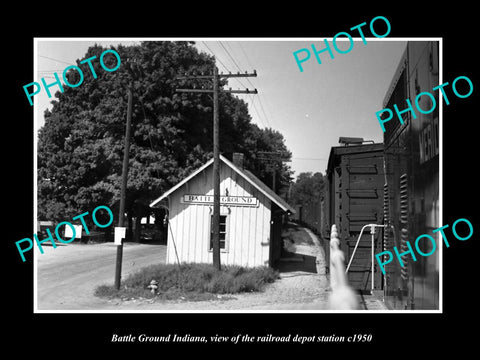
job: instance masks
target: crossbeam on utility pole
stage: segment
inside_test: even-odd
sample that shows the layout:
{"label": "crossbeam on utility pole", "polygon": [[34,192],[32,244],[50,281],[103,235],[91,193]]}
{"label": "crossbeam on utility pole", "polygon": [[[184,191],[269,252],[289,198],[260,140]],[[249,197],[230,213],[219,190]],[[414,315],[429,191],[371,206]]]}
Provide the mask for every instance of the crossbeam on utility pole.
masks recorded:
{"label": "crossbeam on utility pole", "polygon": [[257,75],[256,70],[254,70],[253,73],[246,73],[248,72],[242,73],[239,72],[236,74],[231,73],[231,72],[227,74],[222,74],[224,73],[219,74],[219,77],[229,78],[240,77],[256,77]]}
{"label": "crossbeam on utility pole", "polygon": [[214,65],[213,75],[186,75],[177,77],[178,80],[195,79],[210,79],[214,82],[212,89],[176,89],[177,92],[200,93],[212,93],[213,95],[213,144],[213,186],[214,196],[212,222],[212,243],[213,265],[216,269],[221,270],[220,255],[220,233],[219,229],[220,221],[220,167],[219,134],[219,106],[218,95],[220,91],[225,93],[240,94],[258,94],[257,90],[231,90],[233,89],[226,90],[219,88],[219,78],[242,77],[257,77],[256,70],[252,73],[222,74],[218,74],[218,68]]}
{"label": "crossbeam on utility pole", "polygon": [[[246,73],[241,73],[239,72],[235,74],[230,72],[227,74],[222,73],[218,74],[218,70],[217,73],[219,78],[224,78],[245,77],[256,77],[257,75],[256,70],[254,70],[253,73],[249,73],[245,72]],[[190,75],[185,74],[184,76],[177,76],[176,78],[177,80],[181,80],[194,79],[192,78],[199,79],[212,79],[214,75],[207,75],[201,74],[203,75],[198,75],[194,74]]]}

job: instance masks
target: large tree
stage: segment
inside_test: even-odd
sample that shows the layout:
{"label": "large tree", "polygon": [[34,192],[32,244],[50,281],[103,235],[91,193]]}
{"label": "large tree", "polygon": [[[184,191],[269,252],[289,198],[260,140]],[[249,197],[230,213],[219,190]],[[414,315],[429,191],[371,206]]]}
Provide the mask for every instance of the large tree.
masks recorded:
{"label": "large tree", "polygon": [[[179,81],[177,75],[192,71],[210,73],[214,65],[214,57],[197,51],[192,42],[145,42],[137,46],[120,46],[116,48],[122,63],[119,69],[113,72],[104,71],[97,60],[106,49],[97,45],[89,48],[84,57],[76,62],[84,70],[84,82],[76,88],[64,87],[64,93],[56,92],[51,111],[45,111],[45,123],[38,135],[38,217],[49,220],[63,221],[101,205],[108,205],[117,215],[119,201],[127,106],[127,88],[133,86],[132,133],[127,191],[127,212],[132,216],[143,216],[145,205],[207,161],[212,156],[212,128],[213,104],[210,94],[188,94],[175,92],[177,87],[211,86],[208,81],[196,79]],[[269,173],[265,164],[258,160],[259,151],[283,151],[288,161],[291,155],[285,146],[283,136],[272,129],[261,129],[252,123],[246,102],[227,93],[220,93],[220,151],[229,158],[233,152],[244,152],[247,164],[255,174],[268,183]],[[284,165],[278,171],[278,182],[287,183],[291,172],[288,166]],[[93,56],[97,58],[92,62],[97,78],[93,77],[86,64],[81,65],[79,61]],[[77,72],[70,71],[66,76],[73,85],[79,81]],[[105,55],[104,60],[108,68],[114,68],[116,59]],[[138,70],[130,71],[134,67]]]}

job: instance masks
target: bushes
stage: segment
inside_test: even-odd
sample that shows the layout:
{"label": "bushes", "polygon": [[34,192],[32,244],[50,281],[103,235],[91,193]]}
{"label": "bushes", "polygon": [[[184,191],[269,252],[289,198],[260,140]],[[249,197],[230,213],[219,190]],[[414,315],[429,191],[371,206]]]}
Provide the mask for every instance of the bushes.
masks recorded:
{"label": "bushes", "polygon": [[[127,277],[118,291],[111,286],[102,285],[96,288],[95,295],[102,297],[145,297],[150,298],[155,296],[165,299],[174,299],[182,297],[192,300],[202,300],[215,297],[211,294],[232,294],[246,292],[261,291],[267,283],[273,283],[279,276],[277,271],[268,267],[249,268],[238,266],[223,266],[221,271],[216,270],[211,264],[203,264],[185,263],[180,265],[170,264],[161,264],[148,266]],[[158,282],[158,288],[155,295],[147,287],[153,278]]]}

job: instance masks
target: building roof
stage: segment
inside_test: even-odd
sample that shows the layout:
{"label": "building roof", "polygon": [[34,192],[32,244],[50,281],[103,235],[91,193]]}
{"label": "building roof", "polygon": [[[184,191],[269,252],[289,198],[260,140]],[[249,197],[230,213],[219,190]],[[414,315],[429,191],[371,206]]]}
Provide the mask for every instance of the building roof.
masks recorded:
{"label": "building roof", "polygon": [[338,166],[341,156],[351,154],[371,153],[378,152],[383,152],[384,147],[384,143],[375,143],[371,144],[365,144],[345,146],[339,146],[331,147],[330,153],[327,166],[327,175],[333,172],[335,166]]}
{"label": "building roof", "polygon": [[[290,205],[259,179],[251,172],[245,169],[241,169],[228,160],[224,156],[220,155],[220,160],[236,172],[273,202],[279,206],[284,211],[294,214],[295,210]],[[213,158],[212,158],[202,166],[187,177],[171,188],[150,204],[150,207],[153,207],[185,184],[203,171],[208,167],[213,164]]]}

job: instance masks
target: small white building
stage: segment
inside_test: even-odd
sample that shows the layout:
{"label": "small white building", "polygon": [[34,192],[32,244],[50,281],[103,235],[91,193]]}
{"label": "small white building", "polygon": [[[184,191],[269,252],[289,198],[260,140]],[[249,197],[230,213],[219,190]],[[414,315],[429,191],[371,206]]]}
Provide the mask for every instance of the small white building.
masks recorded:
{"label": "small white building", "polygon": [[[253,267],[262,265],[273,266],[280,256],[281,246],[281,228],[283,215],[296,212],[287,203],[250,172],[243,168],[243,154],[234,155],[235,164],[220,155],[220,232],[221,264]],[[213,212],[213,158],[196,171],[151,203],[150,207],[166,206],[169,213],[169,222],[166,263],[184,262],[212,263],[212,233],[211,228]]]}

